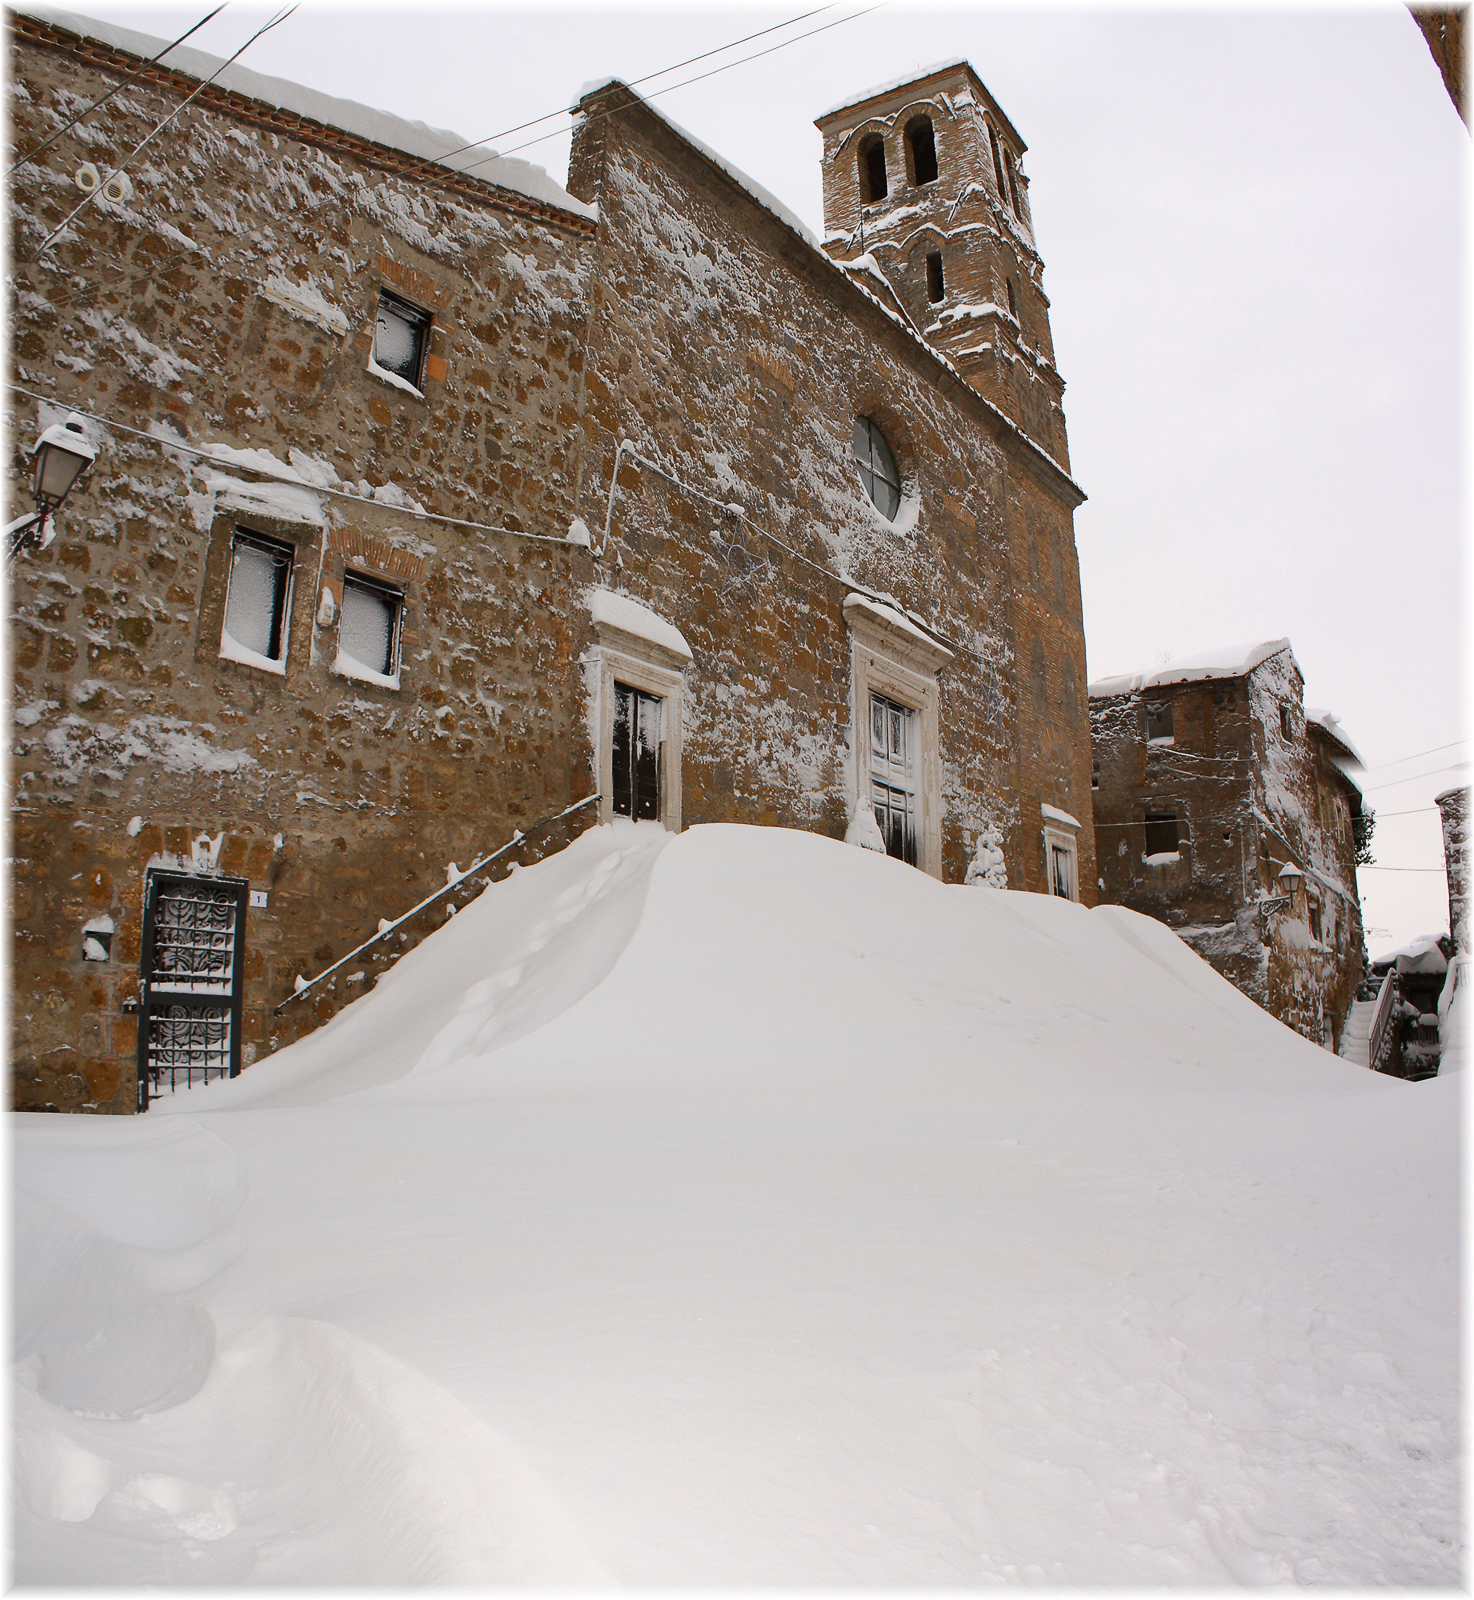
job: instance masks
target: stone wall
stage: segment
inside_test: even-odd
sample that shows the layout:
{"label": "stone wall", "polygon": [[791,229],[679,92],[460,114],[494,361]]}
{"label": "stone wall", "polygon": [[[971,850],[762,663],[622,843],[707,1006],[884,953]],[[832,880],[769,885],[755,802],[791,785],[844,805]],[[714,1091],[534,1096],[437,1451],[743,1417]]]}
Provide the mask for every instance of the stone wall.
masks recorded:
{"label": "stone wall", "polygon": [[[136,993],[144,870],[212,852],[215,870],[247,877],[269,900],[249,913],[245,1059],[287,1042],[371,982],[374,961],[344,973],[342,984],[272,1015],[298,974],[317,972],[446,880],[446,869],[591,788],[578,661],[588,630],[579,591],[593,573],[588,555],[560,539],[572,518],[591,225],[486,187],[481,203],[273,129],[258,105],[192,111],[156,141],[127,206],[90,206],[63,242],[32,263],[35,246],[80,198],[71,175],[80,160],[120,158],[180,98],[176,85],[137,83],[16,174],[9,219],[19,301],[13,328],[12,499],[25,503],[25,453],[39,428],[75,407],[97,416],[98,464],[61,511],[55,544],[16,563],[11,585],[14,1098],[18,1107],[131,1110],[137,1023],[121,1006]],[[219,656],[231,535],[240,526],[294,546],[294,588],[284,676]],[[380,575],[404,592],[399,689],[336,675],[336,633],[320,602],[348,570]],[[13,144],[27,150],[120,78],[45,42],[68,43],[30,23],[12,58]],[[381,286],[434,311],[435,329],[421,398],[366,370]],[[101,915],[115,921],[109,961],[82,960],[83,924]],[[417,507],[510,532],[414,516]]]}
{"label": "stone wall", "polygon": [[[1165,922],[1244,993],[1306,1037],[1335,1046],[1362,976],[1362,928],[1356,886],[1351,787],[1338,768],[1320,731],[1305,721],[1300,673],[1285,649],[1244,677],[1190,681],[1095,697],[1091,702],[1095,773],[1094,807],[1103,903],[1123,904]],[[1177,813],[1180,842],[1176,851],[1148,851],[1146,813]],[[1287,893],[1279,871],[1289,862],[1307,873],[1294,907],[1260,905]],[[1288,708],[1292,732],[1282,730],[1280,707]]]}
{"label": "stone wall", "polygon": [[1468,807],[1469,789],[1455,787],[1435,797],[1440,811],[1448,886],[1450,937],[1456,951],[1467,952],[1470,947],[1470,926],[1468,921],[1469,897]]}
{"label": "stone wall", "polygon": [[[628,438],[670,474],[624,472],[615,505],[612,561],[627,587],[678,624],[693,648],[684,772],[686,821],[777,821],[842,835],[856,792],[855,752],[851,749],[849,647],[841,607],[852,581],[894,596],[960,650],[940,675],[944,876],[960,882],[978,831],[992,821],[1005,830],[1012,885],[1044,888],[1040,800],[1082,818],[1081,882],[1093,884],[1079,579],[1069,518],[1079,492],[906,329],[657,116],[616,87],[585,100],[569,178],[574,194],[599,202],[602,220],[587,384],[584,516],[602,515],[617,443]],[[857,478],[851,444],[857,415],[876,419],[898,454],[907,496],[894,523],[872,507]],[[1045,667],[1037,687],[1023,677],[1036,637]]]}

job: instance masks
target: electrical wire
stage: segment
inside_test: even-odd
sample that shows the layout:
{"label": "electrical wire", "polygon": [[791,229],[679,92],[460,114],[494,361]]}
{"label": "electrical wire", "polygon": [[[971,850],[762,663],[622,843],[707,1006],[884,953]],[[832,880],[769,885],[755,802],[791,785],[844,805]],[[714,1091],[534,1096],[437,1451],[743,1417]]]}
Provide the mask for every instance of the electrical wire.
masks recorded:
{"label": "electrical wire", "polygon": [[[80,416],[147,441],[166,451],[175,451],[203,460],[219,468],[236,465],[206,450],[122,423],[105,414],[84,410],[54,396],[44,396],[12,382],[5,385],[12,392],[42,403],[74,411]],[[485,532],[497,533],[535,542],[566,543],[566,536],[534,533],[502,526],[485,524],[421,509],[395,506],[389,508],[399,515]],[[348,491],[309,484],[304,481],[275,477],[259,473],[268,483],[280,483],[296,488],[305,488],[314,494],[349,500],[360,506],[376,503]],[[242,470],[258,470],[245,465]]]}
{"label": "electrical wire", "polygon": [[112,179],[123,173],[129,163],[160,133],[185,110],[190,103],[252,44],[266,33],[289,18],[297,8],[296,3],[280,12],[255,32],[229,59],[224,62],[166,117],[155,126],[94,191],[85,195],[83,199],[42,242],[33,254],[27,258],[28,264],[34,263],[69,225],[81,211],[95,199]]}
{"label": "electrical wire", "polygon": [[17,159],[7,170],[6,176],[13,174],[18,167],[33,160],[69,131],[148,71],[149,67],[158,64],[163,58],[226,8],[230,0],[222,0],[222,4],[173,41],[136,71],[68,121],[28,154]]}
{"label": "electrical wire", "polygon": [[[831,0],[831,3],[687,59],[630,81],[627,87],[634,87],[729,50],[832,9],[839,0]],[[561,116],[573,114],[570,108],[562,107],[555,111],[473,141],[432,158],[425,158],[424,166],[443,164],[455,156]],[[490,151],[487,158],[499,157],[502,152]],[[415,176],[413,169],[403,176]]]}
{"label": "electrical wire", "polygon": [[[653,99],[710,78],[728,70],[762,58],[803,40],[860,18],[885,7],[889,0],[880,0],[877,4],[766,49],[681,82],[652,92],[642,98]],[[562,130],[523,143],[503,152],[498,152],[498,156],[508,156],[560,136]],[[617,113],[611,111],[586,119],[590,125]],[[480,162],[463,170],[469,172],[486,162]]]}
{"label": "electrical wire", "polygon": [[1467,762],[1460,762],[1419,774],[1413,775],[1406,779],[1389,781],[1388,783],[1371,786],[1365,792],[1375,792],[1380,789],[1397,786],[1453,771],[1465,769],[1471,764]]}
{"label": "electrical wire", "polygon": [[1429,754],[1438,753],[1469,741],[1465,738],[1461,738],[1443,746],[1435,747],[1384,763],[1366,770],[1373,771],[1384,770],[1389,767],[1420,758]]}
{"label": "electrical wire", "polygon": [[1428,873],[1446,873],[1446,867],[1402,867],[1382,866],[1368,863],[1357,866],[1358,872],[1371,870],[1382,871]]}

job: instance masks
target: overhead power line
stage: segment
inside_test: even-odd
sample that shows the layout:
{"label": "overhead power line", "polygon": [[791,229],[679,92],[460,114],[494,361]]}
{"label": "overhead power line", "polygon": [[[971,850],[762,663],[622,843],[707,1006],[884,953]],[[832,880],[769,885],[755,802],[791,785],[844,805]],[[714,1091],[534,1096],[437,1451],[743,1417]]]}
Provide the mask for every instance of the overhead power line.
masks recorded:
{"label": "overhead power line", "polygon": [[1461,738],[1443,746],[1435,747],[1384,763],[1379,764],[1366,770],[1373,771],[1384,770],[1389,767],[1420,758],[1429,754],[1438,753],[1450,749],[1467,742],[1467,739]]}
{"label": "overhead power line", "polygon": [[[652,92],[644,98],[653,99],[705,80],[726,71],[762,58],[803,40],[860,18],[884,7],[888,0],[880,0],[880,3],[780,43],[769,48],[681,82]],[[504,152],[498,152],[499,156],[510,155],[561,135],[562,130],[523,143]],[[593,122],[613,113],[604,113],[597,119],[588,119]],[[473,171],[474,167],[465,170]]]}
{"label": "overhead power line", "polygon": [[70,119],[39,145],[25,155],[17,159],[7,171],[7,176],[27,162],[32,161],[55,142],[145,73],[149,67],[158,64],[163,58],[226,8],[230,0],[223,0],[221,4],[173,41],[136,71]]}
{"label": "overhead power line", "polygon": [[1371,792],[1388,787],[1398,786],[1445,773],[1464,769],[1469,766],[1469,762],[1460,762],[1419,774],[1413,775],[1408,778],[1399,780],[1392,780],[1387,783],[1372,786],[1365,792]]}
{"label": "overhead power line", "polygon": [[[832,0],[829,4],[774,25],[630,81],[628,87],[634,87],[724,52],[832,9],[839,0]],[[445,163],[449,158],[556,118],[571,114],[567,106],[468,143],[432,158],[426,158],[426,165]],[[499,157],[502,152],[490,151],[486,159]]]}
{"label": "overhead power line", "polygon": [[224,62],[171,112],[157,124],[122,160],[97,189],[85,195],[83,199],[42,242],[29,258],[30,262],[35,262],[93,199],[101,193],[111,179],[123,173],[129,164],[169,123],[173,121],[230,65],[254,42],[293,14],[298,5],[294,4],[276,15],[254,33],[229,59]]}

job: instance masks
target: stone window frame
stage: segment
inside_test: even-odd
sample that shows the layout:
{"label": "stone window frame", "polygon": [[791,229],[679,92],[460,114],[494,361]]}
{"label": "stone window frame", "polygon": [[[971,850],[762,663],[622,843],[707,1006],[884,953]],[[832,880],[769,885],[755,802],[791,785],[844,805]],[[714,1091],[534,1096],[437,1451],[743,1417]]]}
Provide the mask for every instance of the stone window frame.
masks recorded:
{"label": "stone window frame", "polygon": [[289,603],[281,672],[221,654],[233,548],[237,531],[293,548],[293,561],[288,579],[293,599],[305,589],[308,574],[322,563],[325,531],[318,523],[267,516],[233,506],[217,507],[207,539],[194,660],[206,669],[250,673],[258,682],[291,683],[307,670],[312,660],[314,621],[311,605]]}
{"label": "stone window frame", "polygon": [[1053,851],[1058,848],[1066,851],[1070,860],[1073,894],[1067,897],[1074,903],[1080,903],[1080,880],[1077,823],[1066,823],[1065,814],[1055,811],[1043,813],[1044,818],[1041,831],[1044,870],[1045,892],[1049,897],[1060,897],[1055,888],[1053,868]]}
{"label": "stone window frame", "polygon": [[670,833],[682,832],[682,782],[684,669],[691,663],[656,642],[634,634],[596,616],[592,623],[595,639],[585,663],[590,676],[590,709],[599,795],[598,820],[601,824],[613,821],[613,731],[616,681],[664,700],[660,756],[660,822]]}
{"label": "stone window frame", "polygon": [[[317,605],[312,621],[314,641],[323,645],[315,657],[326,667],[329,677],[354,686],[355,690],[375,690],[396,697],[404,690],[404,668],[415,633],[413,625],[420,601],[418,581],[401,571],[390,571],[374,562],[371,555],[362,552],[346,553],[329,548],[324,555],[320,571]],[[344,578],[353,575],[399,595],[396,644],[396,671],[392,676],[375,674],[371,677],[343,671],[336,665],[340,652],[340,630]],[[323,596],[331,597],[331,608],[326,607]]]}
{"label": "stone window frame", "polygon": [[954,652],[907,623],[901,628],[887,613],[893,609],[853,591],[843,601],[842,612],[849,631],[851,651],[851,814],[860,803],[869,805],[870,781],[868,762],[871,693],[876,693],[917,713],[918,746],[916,780],[919,809],[917,869],[942,880],[940,722],[938,673],[954,659]]}

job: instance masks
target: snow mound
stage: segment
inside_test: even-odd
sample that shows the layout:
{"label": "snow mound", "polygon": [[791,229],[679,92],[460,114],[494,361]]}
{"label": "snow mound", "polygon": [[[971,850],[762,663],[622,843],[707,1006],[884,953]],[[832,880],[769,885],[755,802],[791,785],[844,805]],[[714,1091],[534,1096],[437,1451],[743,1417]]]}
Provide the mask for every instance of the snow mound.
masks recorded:
{"label": "snow mound", "polygon": [[[804,833],[709,825],[676,836],[628,824],[591,830],[564,852],[495,886],[409,954],[374,991],[299,1046],[136,1121],[16,1117],[19,1205],[16,1577],[19,1582],[617,1582],[628,1586],[1290,1583],[1363,1587],[1460,1583],[1459,1076],[1412,1085],[1359,1070],[1291,1034],[1224,982],[1164,926],[1125,910],[940,884],[888,857]],[[147,1203],[138,1224],[99,1205],[136,1181]],[[147,1385],[111,1350],[165,1348]]]}

